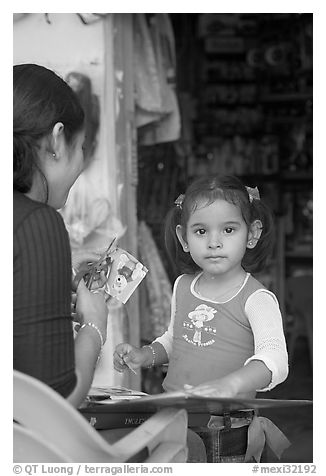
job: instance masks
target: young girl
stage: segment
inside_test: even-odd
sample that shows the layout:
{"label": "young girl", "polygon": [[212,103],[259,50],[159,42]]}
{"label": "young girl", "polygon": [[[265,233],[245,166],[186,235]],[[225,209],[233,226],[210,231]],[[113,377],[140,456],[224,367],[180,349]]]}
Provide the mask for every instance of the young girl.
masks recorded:
{"label": "young girl", "polygon": [[[168,371],[162,387],[167,391],[186,389],[193,394],[218,397],[233,397],[254,398],[257,391],[268,391],[286,379],[288,372],[288,360],[281,315],[276,297],[250,274],[261,270],[272,250],[273,242],[273,223],[271,213],[260,199],[258,190],[245,187],[236,177],[217,175],[199,179],[189,186],[184,196],[180,196],[167,217],[166,228],[166,246],[171,259],[183,273],[175,280],[171,310],[171,321],[167,331],[151,344],[138,349],[128,344],[119,344],[113,357],[116,370],[123,371],[127,365],[136,368],[160,365],[169,362]],[[261,451],[256,452],[255,459],[260,458]],[[250,457],[247,450],[246,461]]]}

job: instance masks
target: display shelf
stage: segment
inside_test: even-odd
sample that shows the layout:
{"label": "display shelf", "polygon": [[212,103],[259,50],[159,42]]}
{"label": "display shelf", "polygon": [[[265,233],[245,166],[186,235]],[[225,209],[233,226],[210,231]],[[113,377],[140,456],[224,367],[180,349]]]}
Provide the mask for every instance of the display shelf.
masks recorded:
{"label": "display shelf", "polygon": [[280,174],[278,173],[272,173],[268,174],[264,173],[265,174],[257,173],[251,173],[249,174],[241,174],[240,173],[239,178],[247,182],[249,181],[253,183],[272,182],[276,181],[279,182],[281,178]]}
{"label": "display shelf", "polygon": [[[260,71],[261,102],[269,131],[278,135],[280,139],[280,172],[280,192],[282,197],[281,210],[284,216],[284,250],[285,274],[289,276],[304,268],[312,266],[313,253],[312,248],[312,191],[313,183],[312,118],[313,91],[312,76],[312,14],[293,14],[286,17],[281,15],[277,17],[270,15],[264,16],[261,26],[261,47],[265,52],[265,57],[269,57],[268,65]],[[272,59],[271,52],[275,52]]]}
{"label": "display shelf", "polygon": [[207,78],[205,81],[207,85],[212,86],[219,84],[236,85],[243,84],[247,85],[256,84],[258,81],[254,78],[250,79],[242,78],[234,78],[236,79],[229,78],[225,77],[227,78],[217,78],[213,79]]}
{"label": "display shelf", "polygon": [[285,258],[287,259],[291,259],[300,260],[305,259],[312,260],[313,258],[313,254],[312,250],[308,251],[309,250],[305,251],[289,251],[285,253]]}
{"label": "display shelf", "polygon": [[267,116],[266,119],[266,123],[272,124],[285,125],[285,126],[297,124],[300,125],[302,122],[302,118],[301,116],[295,117],[297,116],[287,116],[283,115],[285,116],[272,117],[274,116]]}
{"label": "display shelf", "polygon": [[[197,165],[192,165],[192,172],[200,174],[217,172],[237,174],[246,184],[259,187],[272,205],[277,216],[283,216],[283,239],[279,235],[278,244],[280,249],[275,255],[277,274],[272,280],[278,279],[282,288],[287,263],[291,260],[291,270],[297,261],[299,266],[302,260],[309,262],[312,258],[312,252],[299,250],[287,251],[288,243],[296,244],[296,236],[310,234],[311,221],[310,206],[313,175],[312,166],[312,37],[311,33],[312,15],[286,14],[254,14],[250,21],[255,23],[254,34],[247,38],[241,31],[242,14],[233,19],[227,38],[215,30],[213,39],[210,31],[202,31],[203,51],[199,60],[202,71],[198,78],[201,92],[207,90],[206,103],[201,95],[198,106],[199,119],[194,124],[195,138],[200,146],[196,146]],[[244,101],[241,92],[252,85],[251,96]],[[257,112],[243,110],[244,106],[255,108]],[[259,114],[260,120],[256,123],[252,114]],[[221,24],[226,19],[221,15]],[[235,88],[238,94],[231,94]],[[225,97],[220,93],[225,89]]]}
{"label": "display shelf", "polygon": [[311,100],[312,98],[312,93],[308,92],[304,93],[292,93],[288,94],[284,93],[285,94],[276,94],[262,95],[260,99],[261,103],[278,102],[291,102],[304,101]]}
{"label": "display shelf", "polygon": [[280,175],[280,178],[284,181],[309,181],[309,182],[313,180],[313,172],[312,170],[310,171],[282,171]]}

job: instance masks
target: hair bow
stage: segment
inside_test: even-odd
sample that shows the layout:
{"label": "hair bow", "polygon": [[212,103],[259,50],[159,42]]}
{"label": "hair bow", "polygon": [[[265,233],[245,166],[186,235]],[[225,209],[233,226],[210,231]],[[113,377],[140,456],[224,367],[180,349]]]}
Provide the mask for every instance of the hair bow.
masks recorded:
{"label": "hair bow", "polygon": [[260,196],[259,191],[257,187],[253,188],[246,186],[246,189],[248,193],[250,202],[251,204],[254,199],[256,200],[260,200]]}
{"label": "hair bow", "polygon": [[176,199],[174,203],[175,203],[175,204],[178,208],[182,209],[182,205],[184,200],[185,195],[184,194],[180,194],[177,199]]}

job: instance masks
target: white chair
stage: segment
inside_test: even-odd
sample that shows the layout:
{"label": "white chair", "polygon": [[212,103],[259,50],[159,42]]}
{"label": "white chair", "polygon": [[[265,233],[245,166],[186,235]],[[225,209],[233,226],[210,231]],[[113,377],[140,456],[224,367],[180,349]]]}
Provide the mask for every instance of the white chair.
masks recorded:
{"label": "white chair", "polygon": [[50,443],[46,442],[39,436],[32,431],[19,424],[14,423],[13,429],[14,451],[14,462],[34,463],[33,462],[43,463],[52,462],[50,463],[70,462],[68,457],[60,452],[57,448],[53,447]]}
{"label": "white chair", "polygon": [[65,462],[82,463],[89,462],[106,463],[133,461],[133,457],[147,448],[146,457],[143,462],[149,463],[186,462],[187,458],[187,425],[188,421],[187,412],[183,409],[166,408],[159,411],[142,424],[113,444],[106,442],[78,411],[74,408],[61,396],[51,388],[40,381],[19,371],[14,371],[13,401],[14,421],[14,462]]}

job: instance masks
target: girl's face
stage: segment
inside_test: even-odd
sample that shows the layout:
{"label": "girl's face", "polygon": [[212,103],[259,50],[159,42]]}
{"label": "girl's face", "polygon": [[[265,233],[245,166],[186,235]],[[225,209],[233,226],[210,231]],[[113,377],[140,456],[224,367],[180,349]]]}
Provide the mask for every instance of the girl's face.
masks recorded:
{"label": "girl's face", "polygon": [[189,219],[186,230],[186,241],[182,237],[182,231],[181,226],[176,232],[185,252],[190,252],[192,258],[197,265],[208,275],[213,276],[227,273],[230,276],[234,273],[241,271],[241,263],[246,250],[247,244],[250,237],[250,233],[246,224],[238,207],[222,199],[219,199],[209,205],[198,205],[197,209],[193,212]]}

